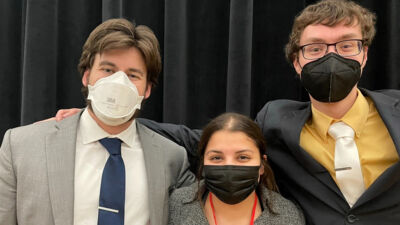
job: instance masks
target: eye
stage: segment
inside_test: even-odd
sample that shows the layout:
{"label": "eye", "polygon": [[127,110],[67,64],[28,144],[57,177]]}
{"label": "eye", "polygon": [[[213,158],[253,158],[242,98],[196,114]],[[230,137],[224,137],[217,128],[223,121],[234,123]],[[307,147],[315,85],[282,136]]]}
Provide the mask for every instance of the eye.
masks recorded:
{"label": "eye", "polygon": [[238,158],[239,161],[247,161],[251,159],[251,157],[247,155],[239,155]]}
{"label": "eye", "polygon": [[101,68],[102,71],[108,74],[113,74],[114,72],[114,70],[109,68]]}
{"label": "eye", "polygon": [[213,161],[217,161],[222,160],[222,157],[220,156],[214,156],[210,157],[210,160]]}
{"label": "eye", "polygon": [[138,75],[134,74],[127,74],[128,78],[133,79],[137,79],[140,77]]}
{"label": "eye", "polygon": [[350,41],[346,41],[340,42],[337,44],[338,50],[345,54],[354,52],[358,51],[358,42],[354,40],[348,40]]}
{"label": "eye", "polygon": [[305,53],[311,55],[318,55],[324,52],[325,49],[323,45],[319,44],[312,44],[305,47]]}
{"label": "eye", "polygon": [[322,49],[317,47],[313,47],[315,48],[312,48],[308,51],[313,52],[318,52],[322,51]]}
{"label": "eye", "polygon": [[346,45],[342,45],[341,48],[342,51],[352,51],[354,48],[354,46],[350,44],[344,44]]}
{"label": "eye", "polygon": [[141,73],[132,71],[126,71],[127,76],[131,81],[135,81],[140,80],[144,77],[143,76]]}
{"label": "eye", "polygon": [[210,155],[206,158],[210,161],[213,162],[218,162],[223,161],[223,155],[219,154],[211,154],[213,155]]}

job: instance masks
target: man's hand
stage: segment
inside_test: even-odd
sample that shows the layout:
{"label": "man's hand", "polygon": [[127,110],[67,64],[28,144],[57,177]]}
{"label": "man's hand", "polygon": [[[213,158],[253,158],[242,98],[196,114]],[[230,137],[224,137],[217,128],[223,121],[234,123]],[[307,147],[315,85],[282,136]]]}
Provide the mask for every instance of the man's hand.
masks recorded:
{"label": "man's hand", "polygon": [[55,119],[56,121],[60,121],[79,112],[80,112],[81,109],[77,108],[71,108],[69,109],[62,109],[58,110],[58,111],[55,116],[55,117],[49,119]]}
{"label": "man's hand", "polygon": [[79,112],[82,109],[76,108],[72,108],[68,109],[62,109],[58,110],[55,116],[47,119],[36,122],[35,123],[41,122],[54,120],[59,121],[63,120],[63,119],[73,115]]}

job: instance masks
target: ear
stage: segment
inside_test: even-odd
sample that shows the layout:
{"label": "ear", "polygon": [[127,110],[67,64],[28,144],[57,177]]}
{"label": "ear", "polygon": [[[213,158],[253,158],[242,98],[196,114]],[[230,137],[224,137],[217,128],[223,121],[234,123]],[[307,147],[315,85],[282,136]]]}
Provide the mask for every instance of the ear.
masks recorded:
{"label": "ear", "polygon": [[264,173],[264,166],[261,164],[259,171],[259,176],[263,175]]}
{"label": "ear", "polygon": [[[259,169],[259,174],[260,176],[264,174],[264,166],[262,162],[261,165]],[[267,156],[264,154],[262,158],[263,161],[266,161],[267,160]]]}
{"label": "ear", "polygon": [[298,57],[296,56],[293,61],[293,66],[295,69],[297,74],[300,75],[302,70],[301,66],[300,65]]}
{"label": "ear", "polygon": [[152,87],[152,85],[148,82],[145,92],[144,97],[144,99],[146,99],[150,96]]}
{"label": "ear", "polygon": [[367,61],[368,55],[368,46],[364,46],[363,52],[364,51],[363,65],[361,65],[362,69],[365,67]]}
{"label": "ear", "polygon": [[83,75],[82,79],[82,83],[84,87],[88,87],[87,86],[89,82],[89,79],[90,69],[86,69]]}

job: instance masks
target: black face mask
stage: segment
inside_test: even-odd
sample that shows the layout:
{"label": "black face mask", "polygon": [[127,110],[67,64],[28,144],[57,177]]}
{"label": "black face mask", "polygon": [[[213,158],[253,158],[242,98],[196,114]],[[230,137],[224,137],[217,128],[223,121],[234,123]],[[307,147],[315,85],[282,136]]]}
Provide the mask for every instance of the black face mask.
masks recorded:
{"label": "black face mask", "polygon": [[330,53],[315,61],[308,63],[302,68],[301,77],[301,82],[303,86],[312,97],[318,101],[323,102],[337,102],[343,100],[350,92],[359,80],[361,75],[361,66],[359,62],[355,60],[342,57],[334,53]]}
{"label": "black face mask", "polygon": [[206,187],[222,201],[228,204],[237,204],[245,199],[254,191],[258,184],[259,174],[259,170],[260,166],[240,166],[228,165],[224,166],[204,165],[204,171],[205,183]]}

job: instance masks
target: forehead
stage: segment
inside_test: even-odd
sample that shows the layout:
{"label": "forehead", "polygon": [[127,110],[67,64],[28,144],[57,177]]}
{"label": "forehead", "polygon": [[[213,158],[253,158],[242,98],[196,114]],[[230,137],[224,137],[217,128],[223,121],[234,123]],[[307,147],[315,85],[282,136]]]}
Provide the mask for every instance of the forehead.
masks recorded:
{"label": "forehead", "polygon": [[95,55],[94,64],[98,64],[105,61],[110,62],[120,69],[122,70],[130,68],[134,68],[141,69],[145,71],[146,71],[146,66],[144,58],[141,52],[135,47],[132,47],[128,48],[122,48],[106,50],[102,52]]}
{"label": "forehead", "polygon": [[345,24],[345,21],[337,24],[333,26],[329,26],[321,24],[312,24],[307,26],[303,31],[300,37],[300,45],[318,42],[327,43],[334,43],[338,41],[349,39],[362,39],[362,34],[360,24],[356,23],[348,25]]}
{"label": "forehead", "polygon": [[222,130],[214,133],[211,137],[207,145],[205,153],[209,151],[216,150],[226,154],[234,153],[238,151],[247,150],[259,154],[259,150],[254,141],[243,132],[235,131],[230,131]]}

